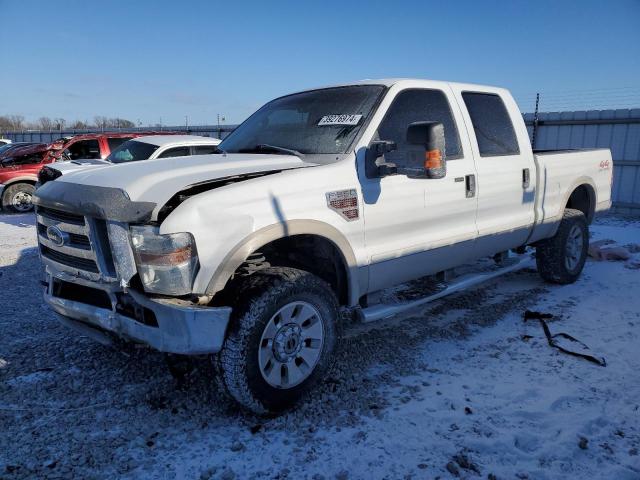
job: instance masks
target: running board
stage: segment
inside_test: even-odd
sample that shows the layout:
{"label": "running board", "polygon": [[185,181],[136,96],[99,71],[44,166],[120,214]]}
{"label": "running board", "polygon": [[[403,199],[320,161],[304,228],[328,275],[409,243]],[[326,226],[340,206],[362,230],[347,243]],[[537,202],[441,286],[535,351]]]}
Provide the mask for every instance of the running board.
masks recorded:
{"label": "running board", "polygon": [[488,273],[472,274],[464,275],[453,281],[445,288],[434,294],[411,301],[397,304],[380,304],[365,308],[361,310],[362,317],[362,321],[366,323],[372,322],[389,318],[405,311],[411,309],[474,286],[500,276],[509,273],[534,265],[534,259],[527,255],[513,263],[500,269]]}

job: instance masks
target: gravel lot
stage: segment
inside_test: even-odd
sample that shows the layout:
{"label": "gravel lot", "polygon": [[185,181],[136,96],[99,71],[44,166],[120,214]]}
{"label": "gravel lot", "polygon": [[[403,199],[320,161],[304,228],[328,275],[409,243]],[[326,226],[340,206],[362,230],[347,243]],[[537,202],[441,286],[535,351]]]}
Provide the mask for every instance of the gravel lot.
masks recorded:
{"label": "gravel lot", "polygon": [[[248,416],[215,391],[207,359],[199,359],[185,384],[177,384],[165,367],[163,356],[145,349],[111,350],[61,327],[41,300],[40,274],[32,215],[0,215],[0,478],[283,478],[344,479],[375,478],[607,478],[640,479],[640,350],[638,346],[640,327],[640,271],[629,268],[632,262],[588,262],[583,277],[574,285],[559,287],[542,284],[534,270],[522,270],[478,288],[432,304],[387,322],[356,326],[346,334],[335,368],[324,385],[297,409],[275,420]],[[551,330],[571,333],[608,360],[605,369],[548,347],[539,324],[523,324],[522,314],[526,308],[554,313]],[[621,244],[640,241],[640,222],[606,217],[593,229],[597,238],[612,238]]]}

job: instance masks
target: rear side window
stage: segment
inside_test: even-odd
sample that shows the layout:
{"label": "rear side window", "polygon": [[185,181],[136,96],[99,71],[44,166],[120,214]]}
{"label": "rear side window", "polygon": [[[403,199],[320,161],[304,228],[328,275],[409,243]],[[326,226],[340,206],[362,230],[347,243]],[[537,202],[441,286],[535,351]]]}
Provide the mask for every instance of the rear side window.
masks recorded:
{"label": "rear side window", "polygon": [[213,154],[217,152],[218,150],[216,146],[212,145],[203,145],[199,146],[195,146],[195,155]]}
{"label": "rear side window", "polygon": [[481,157],[512,155],[519,154],[519,148],[514,128],[507,110],[501,98],[494,94],[464,92],[462,96],[469,113],[472,122]]}
{"label": "rear side window", "polygon": [[444,92],[438,90],[416,89],[402,91],[396,97],[386,114],[384,119],[378,129],[378,136],[380,140],[393,141],[397,144],[397,150],[385,154],[385,160],[389,162],[395,162],[402,159],[412,147],[406,140],[407,127],[413,122],[428,121],[435,121],[440,122],[444,125],[446,159],[452,159],[461,158],[462,154],[458,132],[450,107]]}
{"label": "rear side window", "polygon": [[158,158],[177,157],[184,156],[188,156],[190,155],[190,151],[189,147],[177,147],[175,148],[171,148],[165,151],[158,156]]}
{"label": "rear side window", "polygon": [[121,137],[119,138],[107,138],[107,142],[109,147],[109,149],[111,152],[113,151],[125,142],[129,140],[131,138]]}

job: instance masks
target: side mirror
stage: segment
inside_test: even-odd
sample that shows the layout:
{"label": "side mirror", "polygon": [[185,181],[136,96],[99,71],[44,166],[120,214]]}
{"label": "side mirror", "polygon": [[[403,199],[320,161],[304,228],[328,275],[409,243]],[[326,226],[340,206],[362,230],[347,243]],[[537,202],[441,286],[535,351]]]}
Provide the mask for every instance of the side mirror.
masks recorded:
{"label": "side mirror", "polygon": [[389,175],[395,175],[396,173],[395,165],[386,163],[379,165],[376,162],[378,158],[389,152],[395,151],[397,147],[395,142],[389,141],[373,141],[366,150],[365,163],[365,171],[367,178],[377,178]]}
{"label": "side mirror", "polygon": [[414,122],[409,125],[407,129],[407,143],[418,148],[410,148],[402,165],[397,164],[397,172],[413,178],[423,178],[438,179],[446,177],[446,161],[444,127],[442,123],[436,122]]}

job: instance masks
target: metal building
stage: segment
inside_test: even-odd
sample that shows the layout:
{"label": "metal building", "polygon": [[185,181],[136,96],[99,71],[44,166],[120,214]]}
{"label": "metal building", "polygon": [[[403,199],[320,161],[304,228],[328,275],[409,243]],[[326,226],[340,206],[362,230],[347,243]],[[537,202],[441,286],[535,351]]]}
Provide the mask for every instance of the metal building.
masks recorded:
{"label": "metal building", "polygon": [[[602,110],[544,113],[538,114],[538,124],[534,148],[541,149],[611,148],[614,170],[613,196],[614,211],[624,214],[640,215],[640,109],[619,109],[617,110]],[[534,115],[529,113],[524,115],[531,138]]]}

